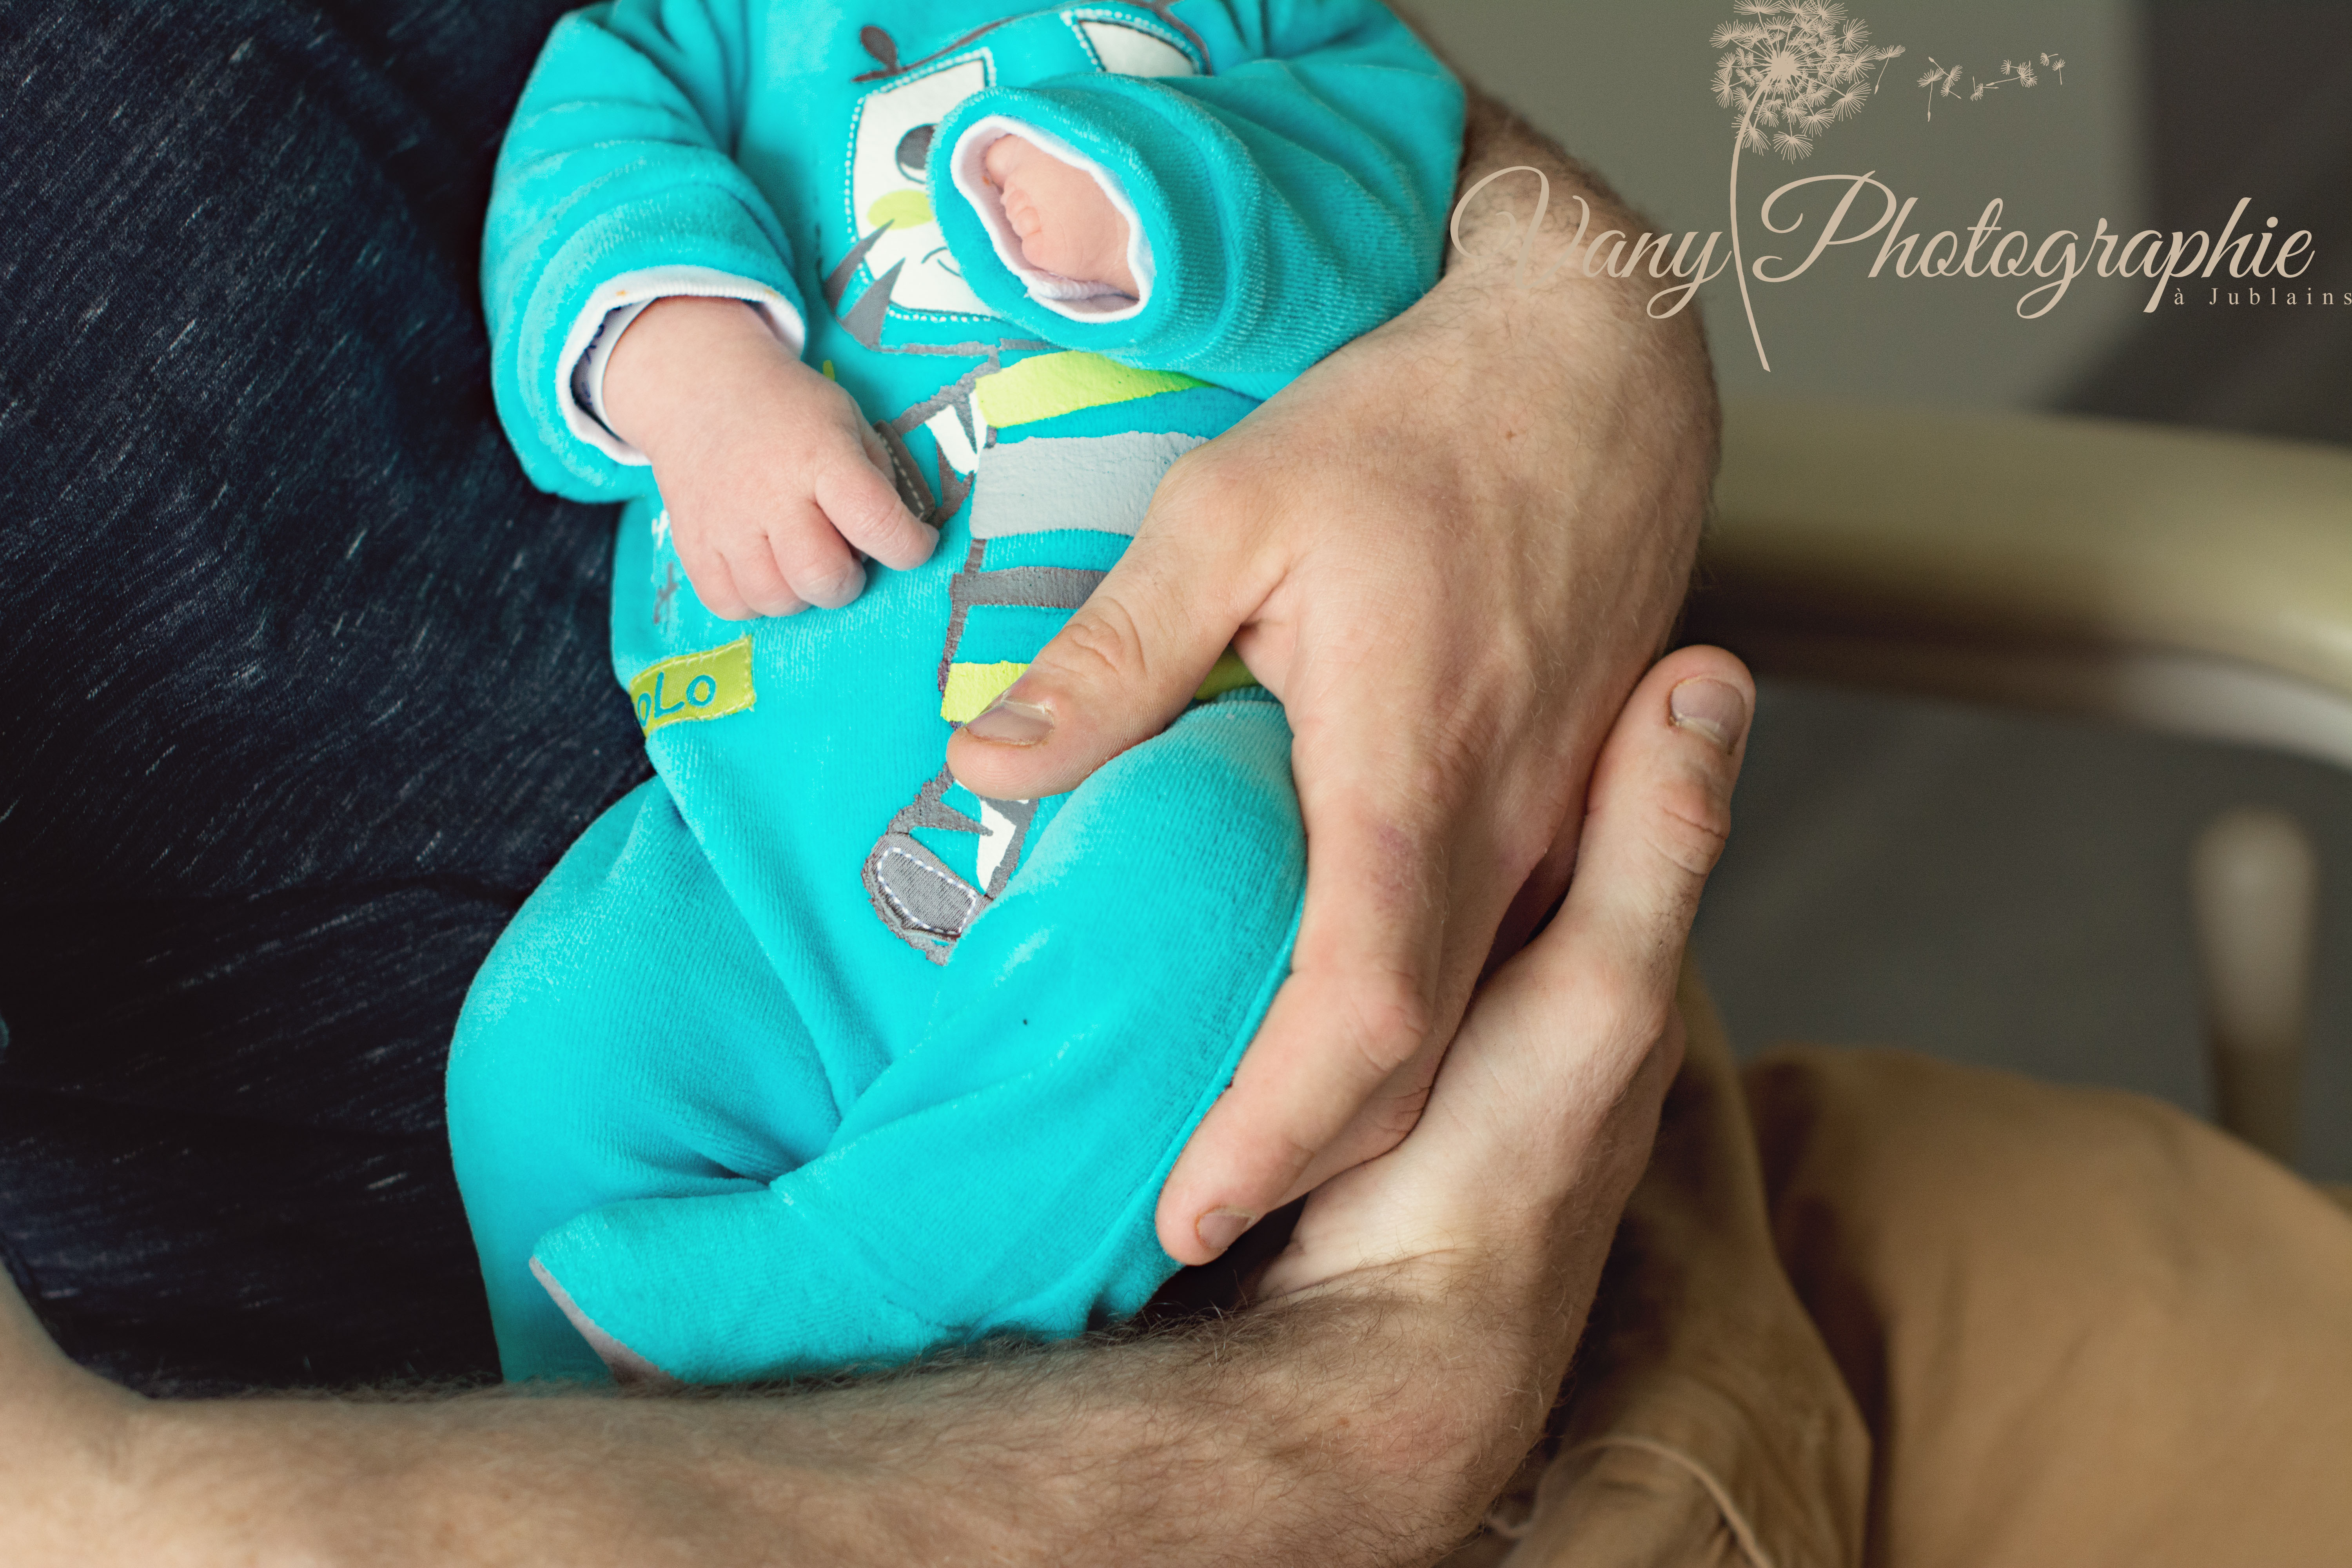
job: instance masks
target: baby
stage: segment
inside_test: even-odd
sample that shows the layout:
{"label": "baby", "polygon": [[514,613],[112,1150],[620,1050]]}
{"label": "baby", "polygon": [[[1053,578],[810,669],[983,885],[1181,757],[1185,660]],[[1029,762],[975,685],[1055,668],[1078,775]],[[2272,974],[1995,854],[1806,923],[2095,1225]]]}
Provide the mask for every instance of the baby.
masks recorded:
{"label": "baby", "polygon": [[1305,855],[1281,708],[1229,654],[1178,721],[1058,798],[980,799],[943,766],[955,725],[1018,739],[1024,711],[1002,697],[1122,552],[1165,470],[1328,352],[1402,310],[1433,282],[1462,132],[1459,87],[1376,0],[1088,0],[1003,15],[972,0],[899,0],[868,26],[840,0],[617,0],[559,23],[526,89],[501,155],[482,263],[499,413],[530,476],[568,497],[624,500],[615,551],[612,645],[656,774],[592,825],[514,920],[468,994],[448,1069],[452,1146],[508,1377],[641,1375],[713,1384],[893,1362],[997,1332],[1060,1338],[1134,1313],[1175,1268],[1152,1228],[1158,1190],[1287,974]]}

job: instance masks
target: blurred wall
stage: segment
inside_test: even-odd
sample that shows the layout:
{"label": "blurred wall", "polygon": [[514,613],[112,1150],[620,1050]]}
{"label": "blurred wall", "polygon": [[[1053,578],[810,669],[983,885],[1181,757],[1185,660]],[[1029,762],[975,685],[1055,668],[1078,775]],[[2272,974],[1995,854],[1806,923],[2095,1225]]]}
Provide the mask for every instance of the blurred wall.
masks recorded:
{"label": "blurred wall", "polygon": [[[2135,6],[2116,0],[1864,0],[1849,8],[1871,26],[1873,45],[1903,45],[1906,53],[1886,65],[1876,97],[1797,163],[1749,153],[1740,172],[1747,255],[1790,252],[1757,226],[1758,198],[1791,178],[1874,172],[1902,196],[1918,198],[1906,231],[1964,230],[1998,196],[2005,227],[2091,230],[2101,216],[2127,234],[2146,225],[2155,208],[2141,100],[2143,41]],[[1791,282],[1751,288],[1772,372],[1761,369],[1729,270],[1701,293],[1725,394],[1991,406],[2042,402],[2061,394],[2133,323],[2147,289],[2084,276],[2044,319],[2019,320],[2016,284],[1992,279],[1866,279],[1877,239],[1839,250]],[[1592,5],[1545,0],[1459,0],[1416,13],[1463,72],[1598,169],[1657,225],[1676,234],[1726,229],[1734,114],[1713,101],[1711,31],[1732,12],[1725,4]],[[2032,89],[2000,87],[1979,100],[1935,98],[1914,83],[1935,62],[1965,68],[1964,82],[2000,76],[2001,61],[2047,53],[2068,62]],[[1856,213],[1876,211],[1867,192]]]}
{"label": "blurred wall", "polygon": [[[2304,761],[2011,714],[1765,682],[1730,846],[1698,920],[1698,955],[1743,1050],[1789,1037],[1895,1044],[2061,1079],[2122,1085],[2202,1111],[2209,1106],[2184,868],[2190,839],[2215,813],[2242,802],[2284,806],[2310,825],[2324,851],[2323,920],[2305,1126],[2307,1170],[2352,1181],[2352,777]],[[2215,229],[2241,196],[2318,238],[2314,280],[2352,290],[2352,97],[2339,80],[2352,51],[2352,5],[2310,1],[1859,0],[1877,42],[1906,45],[1874,100],[1797,167],[1751,156],[1741,172],[1744,202],[1793,174],[1872,171],[1917,203],[1924,227],[1965,226],[1997,195],[2012,226]],[[2352,442],[2352,310],[2140,308],[2147,289],[2084,277],[2047,321],[2018,321],[2011,282],[1864,280],[1866,255],[1754,293],[1773,373],[1761,372],[1728,275],[1704,295],[1716,359],[1727,394],[1961,406],[2057,406],[2130,417]],[[1675,231],[1723,227],[1732,120],[1706,91],[1715,56],[1706,39],[1730,5],[1608,5],[1464,0],[1424,17],[1465,72],[1527,114]],[[2024,53],[2063,56],[2066,80],[1931,105],[1916,82],[1932,59],[1983,77]],[[2001,475],[1986,473],[1987,504],[1998,504]]]}

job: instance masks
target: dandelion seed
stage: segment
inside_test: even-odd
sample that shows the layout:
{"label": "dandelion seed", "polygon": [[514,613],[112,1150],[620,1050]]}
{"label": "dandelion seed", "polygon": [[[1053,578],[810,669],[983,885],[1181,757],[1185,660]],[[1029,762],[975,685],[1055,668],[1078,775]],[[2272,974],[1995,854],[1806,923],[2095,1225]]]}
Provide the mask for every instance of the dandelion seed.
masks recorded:
{"label": "dandelion seed", "polygon": [[1929,59],[1930,69],[1920,77],[1915,85],[1928,90],[1927,119],[1932,122],[1934,100],[1938,96],[1952,97],[1957,89],[1956,84],[1964,68],[1959,65],[1946,68],[1931,56]]}
{"label": "dandelion seed", "polygon": [[1718,25],[1710,37],[1710,47],[1723,51],[1709,86],[1717,102],[1740,116],[1735,133],[1729,184],[1735,266],[1759,361],[1769,370],[1752,308],[1739,235],[1738,186],[1742,153],[1774,153],[1791,163],[1810,155],[1816,139],[1830,124],[1857,113],[1891,61],[1906,52],[1901,46],[1870,46],[1868,25],[1834,0],[1734,0],[1735,20]]}

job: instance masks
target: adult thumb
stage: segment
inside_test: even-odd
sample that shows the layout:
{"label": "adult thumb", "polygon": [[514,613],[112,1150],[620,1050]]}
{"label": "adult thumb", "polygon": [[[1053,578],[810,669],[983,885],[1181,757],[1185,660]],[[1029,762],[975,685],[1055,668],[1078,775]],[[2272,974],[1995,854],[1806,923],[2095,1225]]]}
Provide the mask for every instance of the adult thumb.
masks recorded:
{"label": "adult thumb", "polygon": [[958,781],[977,795],[993,799],[1032,799],[1073,789],[1103,763],[1162,730],[1202,690],[1254,603],[1232,565],[1213,545],[1213,531],[1180,528],[1173,519],[1178,509],[1156,503],[1129,548],[1056,636],[988,708],[963,724],[950,741],[946,761]]}

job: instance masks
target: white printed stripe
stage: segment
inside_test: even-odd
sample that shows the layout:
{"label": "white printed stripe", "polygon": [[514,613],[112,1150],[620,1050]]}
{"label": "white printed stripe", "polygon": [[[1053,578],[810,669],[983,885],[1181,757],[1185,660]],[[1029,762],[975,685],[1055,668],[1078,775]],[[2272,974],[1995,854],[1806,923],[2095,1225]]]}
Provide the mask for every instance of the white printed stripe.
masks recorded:
{"label": "white printed stripe", "polygon": [[982,452],[971,511],[971,535],[976,540],[1071,528],[1134,536],[1165,471],[1186,452],[1205,443],[1200,437],[1176,433],[1135,432],[1088,437],[1036,437],[989,447]]}

